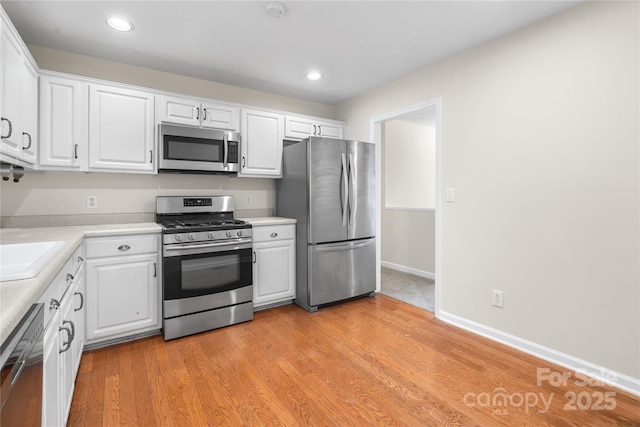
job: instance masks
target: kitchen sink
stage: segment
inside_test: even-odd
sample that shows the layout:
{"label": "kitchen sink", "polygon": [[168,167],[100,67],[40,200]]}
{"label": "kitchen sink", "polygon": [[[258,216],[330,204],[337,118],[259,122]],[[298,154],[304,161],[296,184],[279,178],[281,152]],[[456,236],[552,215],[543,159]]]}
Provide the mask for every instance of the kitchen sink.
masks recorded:
{"label": "kitchen sink", "polygon": [[47,263],[66,242],[61,241],[51,241],[47,242],[41,242],[14,244],[4,244],[0,245],[0,281],[6,281],[33,278],[44,268]]}

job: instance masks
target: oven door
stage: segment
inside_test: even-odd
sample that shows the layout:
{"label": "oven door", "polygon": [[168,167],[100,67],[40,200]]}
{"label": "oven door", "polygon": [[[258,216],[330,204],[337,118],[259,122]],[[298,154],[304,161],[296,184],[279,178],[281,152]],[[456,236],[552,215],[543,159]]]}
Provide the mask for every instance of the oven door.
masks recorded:
{"label": "oven door", "polygon": [[164,246],[163,269],[163,297],[165,301],[189,298],[220,293],[252,285],[252,246],[251,239],[236,239],[232,242],[168,245]]}

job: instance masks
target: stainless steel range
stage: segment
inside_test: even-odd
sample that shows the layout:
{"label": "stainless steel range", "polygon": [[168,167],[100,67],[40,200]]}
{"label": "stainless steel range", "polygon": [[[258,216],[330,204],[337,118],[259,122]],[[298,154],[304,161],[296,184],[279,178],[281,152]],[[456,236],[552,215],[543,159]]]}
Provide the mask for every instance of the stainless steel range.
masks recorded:
{"label": "stainless steel range", "polygon": [[185,197],[168,196],[156,198],[156,222],[163,226],[163,335],[166,340],[238,323],[253,320],[252,253],[252,229],[250,224],[234,218],[234,199],[230,196]]}

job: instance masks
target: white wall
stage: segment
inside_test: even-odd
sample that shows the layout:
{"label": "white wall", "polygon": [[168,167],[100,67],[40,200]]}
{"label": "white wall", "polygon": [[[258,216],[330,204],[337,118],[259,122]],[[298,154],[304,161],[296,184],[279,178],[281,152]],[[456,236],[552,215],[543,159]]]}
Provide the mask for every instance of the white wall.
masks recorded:
{"label": "white wall", "polygon": [[423,208],[434,208],[435,188],[435,127],[422,125],[401,120],[391,120],[383,124],[382,136],[383,152],[382,164],[381,219],[381,260],[385,266],[393,263],[393,267],[432,278],[435,273],[435,212]]}
{"label": "white wall", "polygon": [[392,120],[384,123],[383,127],[384,139],[383,145],[384,161],[384,180],[385,190],[384,205],[388,208],[421,209],[435,209],[435,127],[399,120]]}
{"label": "white wall", "polygon": [[[155,209],[155,197],[159,195],[210,194],[227,194],[236,196],[236,209],[265,209],[275,211],[275,181],[271,179],[230,178],[225,176],[164,174],[156,175],[118,174],[100,173],[28,172],[19,183],[0,181],[0,216],[8,216],[153,213]],[[329,118],[333,118],[333,107],[326,105],[158,71],[71,53],[30,45],[29,48],[40,68],[55,71],[187,94],[202,97]],[[86,195],[98,195],[98,209],[86,209]],[[245,203],[246,195],[251,196],[251,206]]]}
{"label": "white wall", "polygon": [[[640,381],[640,273],[639,61],[638,2],[586,2],[511,35],[449,59],[337,106],[336,117],[349,123],[347,138],[369,140],[370,118],[440,97],[442,101],[442,188],[455,187],[457,202],[442,204],[441,312],[483,325]],[[490,306],[492,288],[504,291],[504,309]]]}

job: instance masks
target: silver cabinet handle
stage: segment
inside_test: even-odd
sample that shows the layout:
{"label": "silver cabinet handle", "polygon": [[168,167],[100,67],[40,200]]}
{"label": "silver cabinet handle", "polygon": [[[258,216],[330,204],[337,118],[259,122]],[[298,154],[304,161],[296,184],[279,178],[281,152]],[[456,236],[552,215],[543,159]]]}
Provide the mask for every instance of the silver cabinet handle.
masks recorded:
{"label": "silver cabinet handle", "polygon": [[122,251],[126,251],[130,249],[131,248],[130,246],[125,244],[126,245],[122,245],[118,247],[118,250]]}
{"label": "silver cabinet handle", "polygon": [[154,270],[154,274],[153,277],[157,277],[157,263],[153,263]]}
{"label": "silver cabinet handle", "polygon": [[72,281],[74,280],[74,276],[72,274],[68,273],[67,272],[66,278],[67,282]]}
{"label": "silver cabinet handle", "polygon": [[198,107],[196,107],[197,114],[196,116],[196,120],[200,120],[200,108]]}
{"label": "silver cabinet handle", "polygon": [[207,109],[205,108],[203,108],[203,121],[207,121],[208,120],[207,115]]}
{"label": "silver cabinet handle", "polygon": [[245,158],[243,155],[242,160],[242,166],[244,169],[245,165]]}
{"label": "silver cabinet handle", "polygon": [[50,303],[49,309],[52,310],[57,310],[60,306],[60,302],[57,300],[53,298],[51,298]]}
{"label": "silver cabinet handle", "polygon": [[75,337],[75,326],[73,322],[65,320],[64,322],[63,320],[63,325],[68,324],[70,325],[70,329],[64,326],[59,327],[59,331],[66,331],[68,335],[68,341],[63,343],[63,348],[59,350],[59,353],[63,353],[69,350],[73,341]]}
{"label": "silver cabinet handle", "polygon": [[83,257],[82,256],[78,256],[77,262],[79,262],[79,263],[84,261]]}
{"label": "silver cabinet handle", "polygon": [[8,118],[2,117],[1,116],[0,121],[5,121],[9,124],[9,128],[8,135],[4,136],[1,136],[1,138],[10,138],[12,135],[13,130],[12,127],[12,122]]}
{"label": "silver cabinet handle", "polygon": [[70,328],[64,327],[60,326],[62,327],[59,327],[59,332],[64,331],[68,332],[67,333],[68,341],[64,342],[63,343],[63,348],[59,350],[59,353],[63,353],[67,351],[71,346],[71,332]]}
{"label": "silver cabinet handle", "polygon": [[78,146],[79,146],[78,144],[74,144],[74,155],[75,159],[78,159]]}
{"label": "silver cabinet handle", "polygon": [[321,136],[322,134],[321,127],[322,126],[318,125],[318,134],[316,135]]}
{"label": "silver cabinet handle", "polygon": [[273,232],[269,235],[273,238],[274,238],[278,236],[278,233],[274,232]]}
{"label": "silver cabinet handle", "polygon": [[23,135],[26,135],[28,138],[28,143],[27,147],[22,147],[23,150],[30,149],[32,145],[32,138],[30,134],[26,132],[23,132]]}
{"label": "silver cabinet handle", "polygon": [[255,264],[257,261],[257,255],[255,251],[253,251],[253,263]]}
{"label": "silver cabinet handle", "polygon": [[153,150],[150,150],[150,158],[149,163],[152,164],[153,162]]}
{"label": "silver cabinet handle", "polygon": [[82,309],[84,306],[84,298],[83,294],[79,292],[75,292],[74,295],[79,295],[80,297],[80,301],[81,303],[79,308],[73,310],[76,312],[82,310]]}

